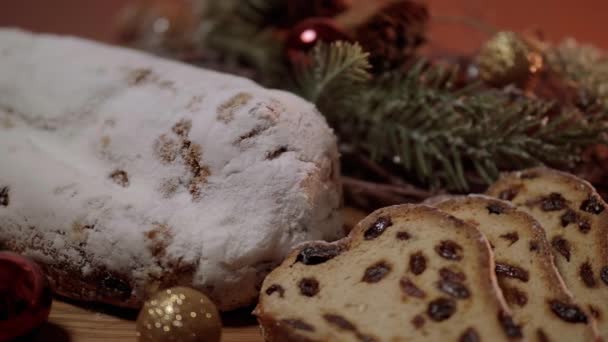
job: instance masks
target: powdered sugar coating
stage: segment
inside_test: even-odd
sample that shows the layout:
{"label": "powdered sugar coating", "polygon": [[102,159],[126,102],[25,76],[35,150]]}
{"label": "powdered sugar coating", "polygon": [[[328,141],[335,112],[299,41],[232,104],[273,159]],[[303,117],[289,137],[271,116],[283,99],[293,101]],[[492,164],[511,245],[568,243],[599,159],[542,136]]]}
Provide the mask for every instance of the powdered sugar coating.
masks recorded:
{"label": "powdered sugar coating", "polygon": [[[13,30],[0,30],[0,189],[8,186],[9,206],[0,206],[0,244],[33,257],[45,265],[60,293],[80,299],[99,300],[126,306],[138,306],[147,293],[174,284],[191,285],[209,293],[223,311],[249,304],[257,295],[256,286],[271,266],[279,262],[295,244],[309,240],[339,238],[342,232],[338,211],[341,201],[335,137],[314,106],[288,93],[263,89],[249,80],[195,68],[135,52],[76,39],[26,33]],[[102,281],[114,285],[114,290],[87,288],[76,290],[65,284],[71,277],[95,284],[101,277]],[[131,290],[129,299],[123,292]]]}

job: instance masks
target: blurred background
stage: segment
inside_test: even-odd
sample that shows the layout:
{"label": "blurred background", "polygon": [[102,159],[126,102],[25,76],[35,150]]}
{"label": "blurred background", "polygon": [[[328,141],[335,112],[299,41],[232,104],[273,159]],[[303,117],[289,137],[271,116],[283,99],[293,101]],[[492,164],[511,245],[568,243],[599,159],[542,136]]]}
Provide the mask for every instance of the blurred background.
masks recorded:
{"label": "blurred background", "polygon": [[[605,31],[608,19],[608,1],[602,0],[427,0],[431,12],[436,18],[432,22],[430,35],[434,47],[445,52],[468,53],[474,52],[488,36],[481,32],[453,21],[454,17],[463,17],[472,18],[500,29],[540,31],[551,42],[567,37],[576,37],[579,41],[592,43],[601,48],[608,49],[608,38]],[[0,26],[16,26],[31,30],[75,35],[110,42],[115,40],[115,18],[121,8],[134,0],[0,0]],[[151,2],[160,0],[146,0]],[[177,2],[182,0],[168,0]]]}

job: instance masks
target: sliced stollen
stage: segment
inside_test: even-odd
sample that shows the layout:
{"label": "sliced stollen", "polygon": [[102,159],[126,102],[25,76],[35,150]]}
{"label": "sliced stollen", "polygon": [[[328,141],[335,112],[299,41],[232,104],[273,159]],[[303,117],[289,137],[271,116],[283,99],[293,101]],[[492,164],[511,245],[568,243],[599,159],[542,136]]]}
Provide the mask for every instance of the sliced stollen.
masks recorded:
{"label": "sliced stollen", "polygon": [[471,195],[450,199],[437,203],[436,207],[478,228],[490,242],[494,255],[498,282],[504,296],[512,311],[514,319],[522,324],[522,330],[529,341],[592,341],[597,339],[598,335],[593,318],[582,310],[580,305],[575,301],[565,285],[554,264],[551,248],[539,223],[529,215],[519,210],[508,202],[481,195]]}
{"label": "sliced stollen", "polygon": [[608,339],[608,211],[605,203],[589,183],[572,175],[545,168],[536,168],[503,175],[500,180],[489,188],[488,194],[511,202],[531,215],[540,222],[552,247],[556,265],[566,284],[578,302],[584,304],[586,309],[595,317],[600,334],[604,339]]}
{"label": "sliced stollen", "polygon": [[182,285],[205,291],[223,311],[254,303],[263,278],[298,243],[321,239],[335,240],[343,236],[339,208],[342,204],[336,137],[313,105],[289,93],[265,89],[248,80],[161,59],[135,51],[103,45],[74,38],[30,34],[23,31],[0,29],[0,246],[32,257],[44,267],[56,291],[71,298],[137,308],[147,295],[167,286]]}
{"label": "sliced stollen", "polygon": [[460,220],[428,206],[403,205],[380,209],[361,221],[346,238],[334,243],[312,242],[299,247],[276,269],[265,279],[255,313],[258,317],[267,341],[496,341],[521,338],[521,330],[512,319],[497,284],[492,257],[488,242],[478,230]]}

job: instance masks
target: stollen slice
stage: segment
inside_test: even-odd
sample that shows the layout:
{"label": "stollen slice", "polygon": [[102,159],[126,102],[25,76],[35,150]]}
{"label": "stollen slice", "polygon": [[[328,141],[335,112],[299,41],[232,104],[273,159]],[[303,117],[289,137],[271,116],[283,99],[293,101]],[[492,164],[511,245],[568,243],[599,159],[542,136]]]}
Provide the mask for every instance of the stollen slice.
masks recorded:
{"label": "stollen slice", "polygon": [[460,220],[428,206],[403,205],[380,209],[361,221],[346,238],[334,243],[314,242],[306,244],[297,249],[264,280],[258,306],[255,310],[267,341],[500,341],[522,338],[521,329],[511,318],[508,308],[501,295],[494,272],[494,264],[488,242],[478,230]]}
{"label": "stollen slice", "polygon": [[522,323],[522,330],[529,341],[595,341],[598,337],[593,317],[587,314],[573,298],[555,267],[550,245],[540,224],[529,215],[517,209],[508,202],[481,195],[471,195],[446,200],[437,204],[436,207],[478,228],[490,242],[494,253],[498,282],[515,320]]}
{"label": "stollen slice", "polygon": [[556,265],[566,284],[578,302],[584,304],[585,308],[596,318],[601,337],[608,338],[608,211],[605,203],[589,183],[572,175],[545,168],[535,168],[528,170],[506,174],[487,191],[488,194],[511,202],[537,219],[544,228],[548,239],[552,247]]}

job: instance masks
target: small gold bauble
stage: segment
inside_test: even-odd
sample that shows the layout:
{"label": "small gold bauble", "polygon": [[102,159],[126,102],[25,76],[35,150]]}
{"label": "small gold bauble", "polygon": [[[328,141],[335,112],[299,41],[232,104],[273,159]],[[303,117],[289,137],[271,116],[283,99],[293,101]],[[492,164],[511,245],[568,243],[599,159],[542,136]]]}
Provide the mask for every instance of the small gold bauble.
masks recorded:
{"label": "small gold bauble", "polygon": [[485,43],[480,52],[477,61],[481,78],[485,81],[496,86],[502,86],[514,83],[519,83],[526,80],[529,76],[532,68],[529,57],[530,52],[526,43],[520,36],[512,32],[504,31],[498,33]]}
{"label": "small gold bauble", "polygon": [[175,287],[158,292],[146,301],[138,316],[136,325],[137,333],[140,342],[176,342],[180,341],[187,342],[216,342],[220,341],[222,327],[219,313],[214,303],[202,293],[193,289],[184,287]]}

